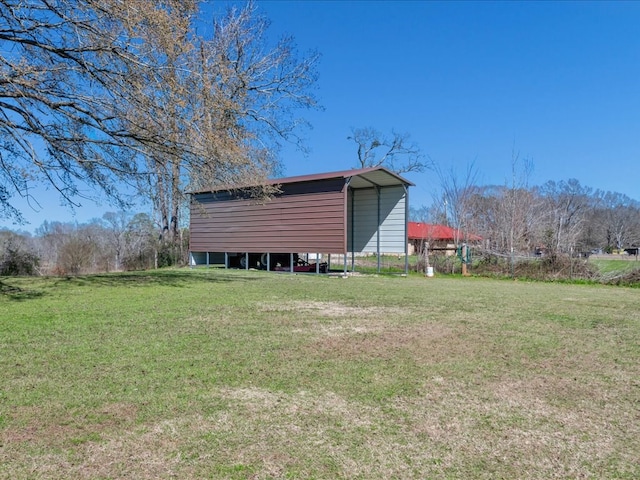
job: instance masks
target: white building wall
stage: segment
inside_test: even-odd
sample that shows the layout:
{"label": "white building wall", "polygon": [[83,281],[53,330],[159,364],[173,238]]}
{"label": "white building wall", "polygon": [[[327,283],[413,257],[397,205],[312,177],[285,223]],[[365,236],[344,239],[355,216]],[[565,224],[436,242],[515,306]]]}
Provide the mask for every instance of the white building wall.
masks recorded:
{"label": "white building wall", "polygon": [[[348,210],[347,221],[348,238],[347,247],[350,252],[378,253],[378,232],[380,236],[380,253],[405,253],[406,244],[405,218],[406,192],[402,186],[380,188],[380,201],[378,214],[378,191],[374,188],[353,190],[347,206]],[[355,218],[352,212],[355,211]],[[378,230],[378,220],[380,225]]]}

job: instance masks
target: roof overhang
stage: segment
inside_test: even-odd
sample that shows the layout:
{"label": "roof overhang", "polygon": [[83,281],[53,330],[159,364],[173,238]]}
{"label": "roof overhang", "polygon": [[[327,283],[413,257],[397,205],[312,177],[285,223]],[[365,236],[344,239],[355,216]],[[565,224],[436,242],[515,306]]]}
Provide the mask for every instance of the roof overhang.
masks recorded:
{"label": "roof overhang", "polygon": [[340,178],[349,179],[349,185],[353,188],[365,188],[400,185],[414,186],[413,183],[397,174],[383,167],[369,167],[371,168],[356,169],[299,176],[269,180],[270,183],[277,184],[283,184]]}
{"label": "roof overhang", "polygon": [[[383,167],[371,167],[369,168],[357,169],[297,176],[269,179],[264,183],[267,185],[283,185],[297,183],[327,180],[329,179],[342,178],[349,183],[349,186],[354,189],[359,189],[377,187],[385,187],[401,185],[410,186],[415,186],[413,183],[397,174]],[[227,191],[232,189],[223,187],[210,190],[202,190],[190,192],[194,194],[199,193],[205,193],[219,191]],[[244,187],[236,187],[236,189],[241,189]],[[253,186],[247,186],[248,189]]]}

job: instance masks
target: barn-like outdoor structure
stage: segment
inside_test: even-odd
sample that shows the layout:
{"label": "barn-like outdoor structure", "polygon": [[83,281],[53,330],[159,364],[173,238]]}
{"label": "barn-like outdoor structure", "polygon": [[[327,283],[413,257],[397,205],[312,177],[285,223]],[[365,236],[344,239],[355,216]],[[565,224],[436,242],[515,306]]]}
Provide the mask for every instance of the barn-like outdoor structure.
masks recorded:
{"label": "barn-like outdoor structure", "polygon": [[[269,180],[270,184],[279,186],[280,192],[263,201],[250,198],[245,190],[241,189],[192,192],[191,197],[190,220],[190,262],[192,266],[218,264],[274,270],[299,271],[297,266],[305,264],[312,271],[305,259],[326,258],[331,269],[331,255],[338,255],[344,273],[355,268],[355,254],[377,254],[380,269],[380,254],[407,254],[408,187],[414,184],[383,167],[376,167]],[[316,260],[315,272],[327,269]],[[404,269],[408,272],[408,259]]]}

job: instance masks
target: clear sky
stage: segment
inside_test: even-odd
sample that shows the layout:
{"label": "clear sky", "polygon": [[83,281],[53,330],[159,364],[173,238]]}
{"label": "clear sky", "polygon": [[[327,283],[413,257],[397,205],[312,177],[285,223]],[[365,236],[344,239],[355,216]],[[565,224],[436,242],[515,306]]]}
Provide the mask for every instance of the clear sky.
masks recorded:
{"label": "clear sky", "polygon": [[[582,185],[623,193],[640,201],[640,2],[381,2],[317,2],[259,1],[258,5],[272,21],[272,30],[292,33],[301,49],[316,48],[322,53],[318,94],[326,111],[310,116],[315,129],[310,134],[311,153],[307,159],[286,151],[286,175],[354,167],[357,148],[347,138],[351,127],[371,126],[380,130],[408,132],[430,158],[446,171],[453,167],[462,175],[473,161],[480,184],[504,184],[511,173],[512,151],[534,162],[529,184],[539,185],[549,180],[578,179]],[[432,172],[406,176],[417,185],[409,193],[413,206],[431,203],[432,193],[439,183]]]}
{"label": "clear sky", "polygon": [[[289,148],[281,152],[286,176],[348,169],[357,165],[356,145],[347,139],[352,127],[373,127],[383,132],[406,132],[442,170],[456,169],[462,175],[472,161],[480,184],[504,184],[510,176],[512,151],[532,161],[534,170],[529,179],[530,186],[576,177],[584,187],[620,192],[640,201],[640,2],[550,2],[286,1],[259,0],[256,5],[272,21],[271,34],[292,34],[301,52],[316,48],[322,55],[316,94],[325,110],[306,114],[314,129],[306,133],[310,150],[308,156]],[[68,210],[55,208],[55,199],[39,215],[25,208],[30,230],[40,225],[43,219],[81,222],[101,215],[109,206],[95,207],[88,202],[72,216]],[[405,176],[417,185],[409,191],[413,207],[430,204],[439,182],[429,171]]]}

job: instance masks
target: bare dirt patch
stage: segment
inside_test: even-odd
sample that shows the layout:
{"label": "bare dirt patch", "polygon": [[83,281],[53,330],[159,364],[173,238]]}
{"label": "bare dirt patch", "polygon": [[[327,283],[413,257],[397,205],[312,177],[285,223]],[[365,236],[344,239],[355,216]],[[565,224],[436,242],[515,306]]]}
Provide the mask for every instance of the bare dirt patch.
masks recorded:
{"label": "bare dirt patch", "polygon": [[372,306],[363,307],[359,306],[355,307],[336,302],[300,301],[294,301],[276,304],[262,304],[262,310],[270,312],[281,312],[289,314],[294,311],[297,315],[297,319],[305,320],[293,329],[294,333],[315,334],[323,336],[338,337],[353,334],[375,333],[384,330],[389,323],[389,318],[402,318],[410,315],[410,310],[401,308]]}
{"label": "bare dirt patch", "polygon": [[262,311],[299,312],[313,314],[320,317],[335,318],[343,318],[347,317],[360,318],[374,317],[388,315],[401,315],[406,313],[407,311],[401,308],[371,306],[365,307],[359,306],[355,307],[335,302],[303,301],[291,301],[274,304],[262,304]]}

